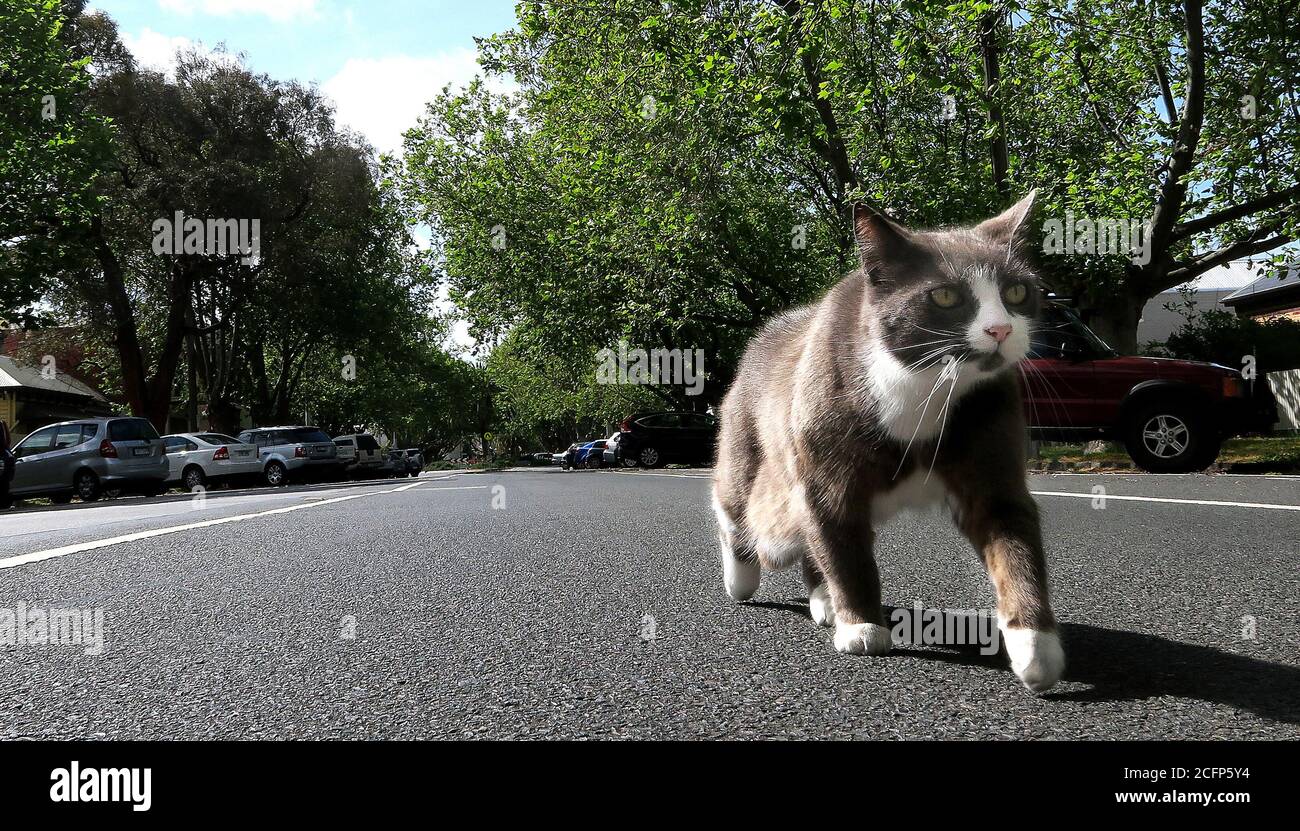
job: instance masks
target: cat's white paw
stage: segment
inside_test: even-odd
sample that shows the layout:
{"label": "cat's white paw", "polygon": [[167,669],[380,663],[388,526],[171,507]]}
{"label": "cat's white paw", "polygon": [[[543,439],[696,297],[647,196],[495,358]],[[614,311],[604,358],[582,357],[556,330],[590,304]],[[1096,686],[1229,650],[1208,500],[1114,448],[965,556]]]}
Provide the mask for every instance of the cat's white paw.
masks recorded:
{"label": "cat's white paw", "polygon": [[724,541],[721,552],[724,584],[728,594],[733,600],[740,601],[748,600],[757,592],[761,577],[761,565],[756,561],[744,561],[734,556],[729,546]]}
{"label": "cat's white paw", "polygon": [[835,618],[834,607],[827,586],[823,583],[814,588],[810,593],[809,606],[812,619],[820,626],[831,627],[835,625]]}
{"label": "cat's white paw", "polygon": [[1062,677],[1065,667],[1064,653],[1057,633],[1023,628],[1004,628],[1002,632],[1003,641],[1014,672],[1027,688],[1036,693],[1043,693],[1053,687]]}
{"label": "cat's white paw", "polygon": [[889,629],[881,625],[870,623],[853,624],[835,623],[834,646],[841,653],[878,656],[887,653],[892,645],[892,637]]}

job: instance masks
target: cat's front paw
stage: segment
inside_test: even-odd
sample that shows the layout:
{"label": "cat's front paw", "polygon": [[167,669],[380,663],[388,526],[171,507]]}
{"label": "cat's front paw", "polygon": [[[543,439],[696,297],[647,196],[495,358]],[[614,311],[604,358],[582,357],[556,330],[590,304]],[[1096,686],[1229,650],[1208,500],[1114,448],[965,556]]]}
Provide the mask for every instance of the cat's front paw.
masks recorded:
{"label": "cat's front paw", "polygon": [[816,587],[810,592],[809,607],[812,619],[820,626],[831,627],[835,626],[835,617],[834,606],[825,583]]}
{"label": "cat's front paw", "polygon": [[1043,693],[1052,688],[1062,677],[1065,666],[1064,653],[1057,632],[1028,629],[1006,628],[1002,633],[1005,646],[1013,671],[1027,688],[1036,693]]}
{"label": "cat's front paw", "polygon": [[848,624],[837,622],[835,626],[834,641],[835,650],[842,653],[862,655],[882,655],[888,652],[892,645],[892,637],[889,629],[881,625],[872,623]]}

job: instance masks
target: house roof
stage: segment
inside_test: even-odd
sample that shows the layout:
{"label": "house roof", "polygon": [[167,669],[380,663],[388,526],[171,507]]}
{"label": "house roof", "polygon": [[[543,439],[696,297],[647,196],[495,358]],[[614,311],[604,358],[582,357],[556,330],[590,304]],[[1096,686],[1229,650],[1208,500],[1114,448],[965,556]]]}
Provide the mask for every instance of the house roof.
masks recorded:
{"label": "house roof", "polygon": [[1278,271],[1266,275],[1235,291],[1220,301],[1225,305],[1232,306],[1242,302],[1258,299],[1269,299],[1280,292],[1291,291],[1300,288],[1300,263],[1292,263],[1281,267]]}
{"label": "house roof", "polygon": [[101,393],[66,373],[56,371],[51,378],[43,374],[41,369],[19,364],[9,357],[0,356],[0,389],[31,389],[89,398],[99,401],[107,400]]}

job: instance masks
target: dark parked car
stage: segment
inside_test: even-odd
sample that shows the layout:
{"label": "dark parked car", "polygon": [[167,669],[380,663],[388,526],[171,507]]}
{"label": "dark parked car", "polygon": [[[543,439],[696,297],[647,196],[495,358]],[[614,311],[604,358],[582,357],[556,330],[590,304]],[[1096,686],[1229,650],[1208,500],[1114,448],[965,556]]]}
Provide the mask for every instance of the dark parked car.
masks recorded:
{"label": "dark parked car", "polygon": [[621,423],[613,457],[618,465],[636,464],[650,468],[660,467],[668,463],[693,464],[711,464],[714,457],[719,421],[713,416],[703,413],[666,411],[634,414]]}
{"label": "dark parked car", "polygon": [[425,465],[425,461],[422,451],[418,448],[409,448],[403,451],[406,461],[406,475],[413,477],[418,477],[423,470]]}
{"label": "dark parked car", "polygon": [[572,443],[561,455],[560,453],[558,463],[563,470],[569,470],[575,466],[575,458],[578,450],[584,443]]}
{"label": "dark parked car", "polygon": [[1034,438],[1069,441],[1105,438],[1122,442],[1137,465],[1151,472],[1179,473],[1204,469],[1216,459],[1223,439],[1236,434],[1267,431],[1277,419],[1276,403],[1266,383],[1245,381],[1237,370],[1213,364],[1171,359],[1119,355],[1095,335],[1069,308],[1049,302],[1034,335],[1029,358],[1022,365],[1022,394]]}
{"label": "dark parked car", "polygon": [[7,509],[10,505],[11,500],[9,494],[10,483],[13,477],[15,458],[10,449],[10,436],[7,424],[0,420],[0,510]]}

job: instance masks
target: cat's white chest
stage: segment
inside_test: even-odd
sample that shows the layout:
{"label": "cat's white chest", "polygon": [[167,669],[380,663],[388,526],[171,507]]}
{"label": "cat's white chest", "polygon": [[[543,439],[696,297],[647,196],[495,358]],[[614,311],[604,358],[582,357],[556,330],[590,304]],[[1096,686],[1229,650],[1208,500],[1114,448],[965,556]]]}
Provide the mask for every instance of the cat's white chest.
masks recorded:
{"label": "cat's white chest", "polygon": [[870,511],[873,525],[882,524],[902,511],[911,510],[926,510],[944,503],[947,493],[941,479],[935,474],[931,474],[927,483],[927,471],[923,468],[918,468],[904,477],[900,478],[891,490],[875,492],[871,501]]}

